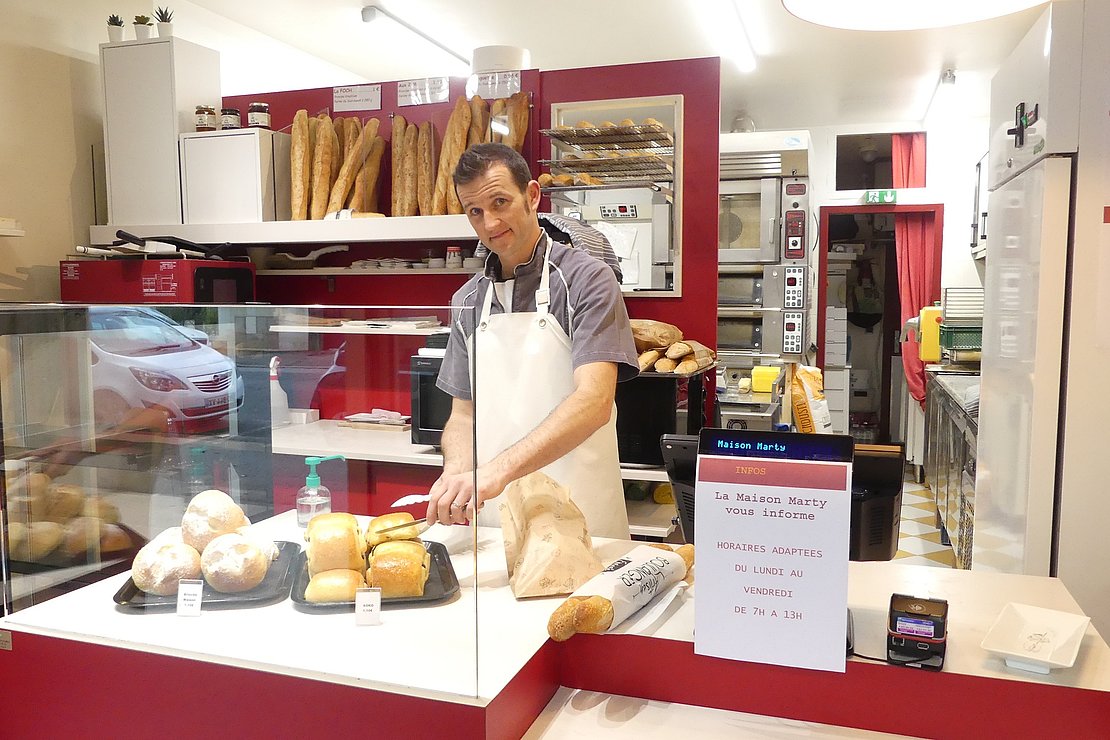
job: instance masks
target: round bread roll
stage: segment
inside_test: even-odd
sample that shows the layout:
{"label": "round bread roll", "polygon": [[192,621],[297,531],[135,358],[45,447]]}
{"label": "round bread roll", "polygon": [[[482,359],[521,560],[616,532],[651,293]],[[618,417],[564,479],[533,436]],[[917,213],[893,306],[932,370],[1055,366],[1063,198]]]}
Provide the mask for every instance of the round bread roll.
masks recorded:
{"label": "round bread roll", "polygon": [[120,520],[119,508],[101,496],[89,496],[85,501],[82,513],[83,516],[97,517],[103,521],[112,524],[118,524]]}
{"label": "round bread roll", "polygon": [[177,594],[180,579],[199,579],[201,575],[201,557],[194,548],[181,542],[156,538],[137,552],[132,565],[132,580],[139,589],[150,594],[162,596]]}
{"label": "round bread roll", "polygon": [[21,551],[26,538],[27,526],[19,521],[9,521],[8,528],[9,551],[13,553]]}
{"label": "round bread roll", "polygon": [[100,527],[100,549],[102,553],[113,553],[131,548],[133,544],[131,538],[124,529],[115,524],[103,522]]}
{"label": "round bread roll", "polygon": [[264,580],[271,560],[264,551],[252,540],[238,533],[230,533],[218,536],[209,543],[201,555],[201,570],[206,581],[213,589],[222,593],[240,593],[255,588]]}
{"label": "round bread roll", "polygon": [[600,128],[614,128],[618,125],[608,120],[604,120],[597,126]]}
{"label": "round bread roll", "polygon": [[305,591],[305,600],[311,603],[323,603],[354,602],[356,589],[367,586],[361,571],[342,569],[335,569],[318,573],[312,577]]}
{"label": "round bread roll", "polygon": [[593,123],[587,120],[581,120],[576,124],[576,128],[595,128]]}
{"label": "round bread roll", "polygon": [[552,175],[548,173],[542,173],[538,176],[537,181],[541,188],[549,187],[553,184],[554,180]]}
{"label": "round bread roll", "polygon": [[18,549],[12,546],[12,559],[24,561],[40,561],[56,549],[62,542],[64,535],[64,531],[61,525],[55,522],[43,521],[30,523],[24,528],[23,539]]}
{"label": "round bread roll", "polygon": [[66,553],[71,557],[76,557],[95,550],[99,546],[101,521],[96,517],[82,516],[71,520],[64,525],[64,541],[63,546]]}
{"label": "round bread roll", "polygon": [[27,475],[27,486],[29,495],[33,497],[40,497],[45,496],[52,480],[50,476],[41,472],[33,472]]}
{"label": "round bread roll", "polygon": [[48,487],[47,494],[48,504],[46,519],[55,522],[64,522],[81,514],[85,504],[85,492],[81,486],[66,484],[53,484]]}
{"label": "round bread roll", "polygon": [[662,126],[662,124],[656,119],[650,117],[643,119],[642,125],[647,126]]}
{"label": "round bread roll", "polygon": [[151,539],[151,543],[156,542],[164,543],[169,542],[184,543],[182,527],[178,526],[179,527],[171,527],[164,530]]}
{"label": "round bread roll", "polygon": [[627,127],[634,126],[635,122],[629,118],[620,120],[619,126],[623,127]]}
{"label": "round bread roll", "polygon": [[214,488],[197,494],[190,502],[182,519],[182,540],[202,554],[208,544],[221,535],[233,532],[250,523],[240,507],[225,493]]}

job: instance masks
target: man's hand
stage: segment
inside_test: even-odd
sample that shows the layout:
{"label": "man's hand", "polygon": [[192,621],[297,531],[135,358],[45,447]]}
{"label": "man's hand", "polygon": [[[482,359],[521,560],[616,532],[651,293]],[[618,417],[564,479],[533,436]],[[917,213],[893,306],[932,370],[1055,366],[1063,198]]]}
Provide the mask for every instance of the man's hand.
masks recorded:
{"label": "man's hand", "polygon": [[430,498],[426,515],[428,523],[437,522],[444,524],[463,524],[473,519],[476,513],[486,501],[499,495],[507,484],[501,476],[497,475],[490,465],[479,467],[477,472],[478,486],[477,496],[475,498],[475,471],[466,471],[458,473],[445,473],[434,483],[429,492]]}

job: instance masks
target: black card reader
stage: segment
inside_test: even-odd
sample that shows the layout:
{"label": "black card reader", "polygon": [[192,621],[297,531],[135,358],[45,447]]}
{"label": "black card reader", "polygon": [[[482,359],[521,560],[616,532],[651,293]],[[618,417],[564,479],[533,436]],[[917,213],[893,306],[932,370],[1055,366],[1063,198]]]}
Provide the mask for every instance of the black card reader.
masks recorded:
{"label": "black card reader", "polygon": [[891,598],[888,623],[887,662],[939,672],[943,665],[946,643],[948,605],[946,600],[916,597],[894,593]]}

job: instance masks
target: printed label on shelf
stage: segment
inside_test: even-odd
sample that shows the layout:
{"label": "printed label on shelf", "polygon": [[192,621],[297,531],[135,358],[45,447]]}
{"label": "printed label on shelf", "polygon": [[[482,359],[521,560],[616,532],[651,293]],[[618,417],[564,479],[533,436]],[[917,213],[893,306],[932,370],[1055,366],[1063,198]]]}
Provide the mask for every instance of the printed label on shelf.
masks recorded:
{"label": "printed label on shelf", "polygon": [[355,610],[356,626],[375,626],[381,624],[381,588],[358,588],[355,594]]}
{"label": "printed label on shelf", "polygon": [[183,579],[179,582],[176,615],[192,617],[201,615],[203,581],[199,579]]}
{"label": "printed label on shelf", "polygon": [[521,72],[517,71],[508,71],[477,74],[475,93],[487,100],[508,97],[521,91]]}
{"label": "printed label on shelf", "polygon": [[449,101],[450,97],[449,84],[449,77],[435,77],[422,79],[404,80],[399,82],[397,88],[397,106],[410,106]]}
{"label": "printed label on shelf", "polygon": [[333,87],[333,103],[332,108],[333,112],[368,111],[381,110],[381,85],[377,84]]}
{"label": "printed label on shelf", "polygon": [[7,630],[0,630],[0,650],[11,651],[12,649],[12,633]]}

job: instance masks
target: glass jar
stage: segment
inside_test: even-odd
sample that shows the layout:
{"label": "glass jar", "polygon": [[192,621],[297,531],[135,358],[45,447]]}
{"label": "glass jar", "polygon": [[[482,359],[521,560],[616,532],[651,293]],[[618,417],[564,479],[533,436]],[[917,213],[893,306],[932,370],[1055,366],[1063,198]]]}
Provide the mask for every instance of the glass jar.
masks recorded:
{"label": "glass jar", "polygon": [[222,108],[220,117],[221,129],[225,130],[241,128],[241,120],[240,109],[236,108]]}
{"label": "glass jar", "polygon": [[248,127],[254,127],[270,129],[271,125],[271,120],[269,104],[262,102],[253,102],[249,104],[247,122]]}
{"label": "glass jar", "polygon": [[463,260],[460,246],[448,246],[446,252],[445,263],[445,267],[449,269],[460,269],[463,265]]}
{"label": "glass jar", "polygon": [[217,131],[217,115],[214,107],[210,105],[197,105],[195,111],[195,130],[199,132]]}

